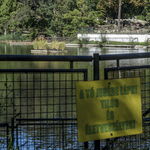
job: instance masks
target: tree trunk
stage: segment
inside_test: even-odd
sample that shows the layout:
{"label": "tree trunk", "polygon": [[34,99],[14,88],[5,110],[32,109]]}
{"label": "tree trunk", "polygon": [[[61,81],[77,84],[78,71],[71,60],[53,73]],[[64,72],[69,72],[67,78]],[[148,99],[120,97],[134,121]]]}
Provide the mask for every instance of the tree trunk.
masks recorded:
{"label": "tree trunk", "polygon": [[118,13],[118,32],[120,32],[120,24],[121,12],[121,6],[122,0],[119,0],[119,4]]}
{"label": "tree trunk", "polygon": [[4,34],[6,37],[6,27],[4,30]]}

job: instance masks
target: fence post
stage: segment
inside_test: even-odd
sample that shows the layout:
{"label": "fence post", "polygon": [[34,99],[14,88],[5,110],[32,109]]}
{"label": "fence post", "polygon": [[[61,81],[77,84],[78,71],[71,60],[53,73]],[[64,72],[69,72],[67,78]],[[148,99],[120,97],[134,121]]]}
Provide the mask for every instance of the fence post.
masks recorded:
{"label": "fence post", "polygon": [[[93,65],[94,71],[94,80],[99,80],[99,53],[94,53],[94,63],[93,61],[94,65],[93,63],[94,67]],[[95,140],[95,150],[100,150],[100,140]]]}

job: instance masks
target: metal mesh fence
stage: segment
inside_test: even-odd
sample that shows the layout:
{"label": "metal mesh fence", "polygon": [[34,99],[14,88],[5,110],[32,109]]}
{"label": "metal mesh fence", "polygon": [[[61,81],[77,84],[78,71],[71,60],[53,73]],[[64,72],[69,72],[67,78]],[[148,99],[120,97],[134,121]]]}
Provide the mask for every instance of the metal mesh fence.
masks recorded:
{"label": "metal mesh fence", "polygon": [[30,121],[28,120],[18,125],[17,138],[17,145],[18,145],[20,149],[38,149],[36,148],[45,149],[79,149],[83,148],[83,143],[78,143],[77,136],[77,124],[76,119],[50,119],[45,120],[40,119],[35,121],[34,120]]}
{"label": "metal mesh fence", "polygon": [[[149,115],[150,101],[150,70],[149,66],[148,68],[135,69],[131,69],[130,67],[126,67],[122,68],[120,67],[119,69],[115,68],[111,68],[111,70],[110,72],[108,67],[107,69],[106,76],[109,80],[110,79],[127,78],[140,77],[141,87],[141,94],[142,108],[143,118],[146,118],[148,119],[144,121],[143,119],[143,134],[137,135],[128,136],[111,139],[110,146],[111,147],[114,149],[118,148],[125,149],[149,149],[150,145],[149,140],[150,142],[150,129],[149,125],[150,125],[148,121],[149,121],[150,113]],[[132,68],[134,68],[133,66]],[[136,66],[135,68],[137,68]]]}
{"label": "metal mesh fence", "polygon": [[0,72],[1,77],[0,80],[0,98],[1,104],[0,109],[1,115],[0,122],[6,122],[11,123],[11,118],[14,117],[15,119],[20,118],[32,119],[41,118],[45,119],[49,118],[59,118],[59,121],[49,121],[29,122],[33,124],[29,125],[27,120],[22,126],[20,123],[14,133],[14,140],[18,145],[20,149],[37,149],[35,148],[47,149],[54,148],[54,147],[63,149],[63,147],[70,148],[76,148],[78,149],[84,145],[83,143],[78,143],[77,134],[77,124],[76,120],[71,121],[63,121],[62,123],[62,118],[72,119],[77,117],[76,114],[75,84],[78,81],[82,81],[87,80],[87,69],[74,69],[69,70],[65,69],[61,70],[38,70],[38,72],[34,71],[25,70],[21,72],[17,71],[9,72]]}
{"label": "metal mesh fence", "polygon": [[8,139],[11,139],[7,136],[9,135],[8,130],[9,132],[8,128],[8,124],[6,123],[0,123],[0,149],[6,149],[8,146],[8,141],[9,143]]}

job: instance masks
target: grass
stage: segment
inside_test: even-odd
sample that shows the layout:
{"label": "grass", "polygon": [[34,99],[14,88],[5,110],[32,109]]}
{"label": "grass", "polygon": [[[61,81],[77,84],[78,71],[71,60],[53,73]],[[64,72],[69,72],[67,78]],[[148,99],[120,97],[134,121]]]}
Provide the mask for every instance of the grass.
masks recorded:
{"label": "grass", "polygon": [[35,50],[40,49],[47,49],[48,48],[48,44],[46,40],[45,41],[44,37],[40,36],[38,38],[37,37],[33,43],[33,47]]}
{"label": "grass", "polygon": [[[110,41],[105,44],[114,45],[141,45],[145,46],[150,45],[150,42],[120,42],[114,41]],[[88,44],[99,44],[99,42],[97,41],[89,41]],[[68,44],[80,44],[76,41],[72,41],[74,42],[65,43]]]}
{"label": "grass", "polygon": [[56,41],[53,41],[50,45],[50,49],[63,50],[65,49],[65,42],[59,42],[55,40]]}
{"label": "grass", "polygon": [[109,45],[113,44],[111,45],[141,45],[145,46],[150,45],[150,43],[148,42],[121,42],[111,41],[107,44],[111,44]]}

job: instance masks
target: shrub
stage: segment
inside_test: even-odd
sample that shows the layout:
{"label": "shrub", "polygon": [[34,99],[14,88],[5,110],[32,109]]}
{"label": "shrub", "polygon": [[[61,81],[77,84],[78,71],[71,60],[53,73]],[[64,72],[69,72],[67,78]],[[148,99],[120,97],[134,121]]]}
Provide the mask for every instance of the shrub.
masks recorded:
{"label": "shrub", "polygon": [[78,40],[78,45],[79,43],[81,47],[83,44],[88,44],[89,42],[89,38],[85,37],[80,38]]}
{"label": "shrub", "polygon": [[145,16],[141,15],[138,15],[137,18],[139,20],[145,20]]}
{"label": "shrub", "polygon": [[50,49],[63,50],[65,49],[65,42],[59,42],[55,40],[56,41],[53,41],[50,45]]}
{"label": "shrub", "polygon": [[65,48],[65,42],[60,42],[59,44],[59,48],[60,50],[64,50]]}
{"label": "shrub", "polygon": [[149,23],[150,21],[150,14],[149,12],[146,16],[146,19]]}
{"label": "shrub", "polygon": [[19,33],[14,34],[13,32],[12,34],[2,35],[0,36],[0,40],[6,41],[7,39],[7,41],[12,40],[18,41],[19,39],[19,41],[22,40],[20,41],[26,40],[26,36],[23,35]]}
{"label": "shrub", "polygon": [[37,50],[38,49],[47,49],[48,48],[48,44],[46,40],[45,40],[43,36],[38,36],[40,37],[36,38],[33,44],[33,48]]}

